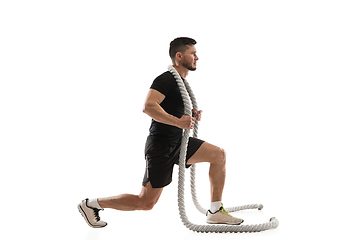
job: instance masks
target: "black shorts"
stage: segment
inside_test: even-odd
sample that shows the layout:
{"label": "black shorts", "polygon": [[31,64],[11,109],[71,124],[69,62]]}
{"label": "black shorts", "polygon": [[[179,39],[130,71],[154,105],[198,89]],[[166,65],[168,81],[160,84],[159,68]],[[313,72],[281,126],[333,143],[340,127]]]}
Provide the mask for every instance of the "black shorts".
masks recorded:
{"label": "black shorts", "polygon": [[[180,147],[181,143],[173,145],[166,141],[157,139],[153,137],[149,136],[147,139],[145,148],[146,170],[144,176],[142,185],[144,186],[150,181],[153,188],[161,188],[166,186],[172,182],[172,176],[174,164],[178,164],[179,162]],[[204,142],[204,141],[199,139],[190,137],[187,150],[186,163],[191,158]],[[192,165],[186,165],[187,168]]]}

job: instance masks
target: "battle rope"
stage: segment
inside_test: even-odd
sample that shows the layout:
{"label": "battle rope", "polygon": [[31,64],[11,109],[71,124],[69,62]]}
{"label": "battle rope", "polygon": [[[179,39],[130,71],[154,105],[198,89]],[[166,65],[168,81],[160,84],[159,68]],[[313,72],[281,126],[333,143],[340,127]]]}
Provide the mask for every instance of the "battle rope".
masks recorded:
{"label": "battle rope", "polygon": [[[185,129],[183,135],[180,150],[179,162],[178,191],[178,205],[180,217],[184,225],[192,231],[201,232],[228,232],[232,233],[239,232],[258,232],[276,228],[280,224],[276,218],[271,218],[269,222],[260,224],[250,225],[199,225],[191,223],[186,215],[184,195],[185,171],[185,162],[187,149],[190,133],[190,129]],[[174,77],[179,87],[183,101],[185,110],[185,114],[191,116],[192,114],[192,109],[198,110],[196,99],[186,79],[182,79],[179,74],[173,66],[169,65],[168,69]],[[207,210],[201,207],[196,197],[195,180],[195,163],[191,167],[191,189],[193,201],[196,207],[201,213],[206,214]],[[252,204],[237,207],[227,208],[228,212],[232,212],[247,209],[258,209],[260,210],[264,207],[260,204]],[[197,138],[198,126],[198,121],[195,121],[195,124],[193,128],[193,137]]]}

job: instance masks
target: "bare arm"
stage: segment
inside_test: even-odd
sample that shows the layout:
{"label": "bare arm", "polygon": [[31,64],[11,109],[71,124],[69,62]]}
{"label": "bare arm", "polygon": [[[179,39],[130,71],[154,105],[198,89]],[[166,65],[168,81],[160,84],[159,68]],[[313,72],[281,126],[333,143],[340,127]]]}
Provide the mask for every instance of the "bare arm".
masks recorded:
{"label": "bare arm", "polygon": [[150,116],[153,119],[158,122],[174,126],[183,129],[192,129],[193,126],[195,122],[195,118],[185,115],[183,115],[180,119],[172,115],[167,113],[160,105],[163,100],[165,99],[165,95],[164,95],[158,91],[153,89],[150,89],[146,98],[143,110],[143,112]]}

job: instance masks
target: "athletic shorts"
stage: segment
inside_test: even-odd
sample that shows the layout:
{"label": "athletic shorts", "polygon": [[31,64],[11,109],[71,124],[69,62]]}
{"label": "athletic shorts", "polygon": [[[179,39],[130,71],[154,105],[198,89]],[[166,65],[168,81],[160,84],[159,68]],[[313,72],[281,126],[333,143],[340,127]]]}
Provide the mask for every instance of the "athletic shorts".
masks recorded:
{"label": "athletic shorts", "polygon": [[[150,181],[153,188],[161,188],[166,186],[172,182],[172,176],[174,164],[179,164],[180,147],[181,143],[173,145],[166,141],[157,139],[151,136],[149,136],[146,141],[145,150],[146,170],[144,176],[142,185],[144,186]],[[204,141],[199,139],[190,137],[188,145],[186,159],[186,163],[191,158],[204,142]],[[187,168],[192,165],[186,165]]]}

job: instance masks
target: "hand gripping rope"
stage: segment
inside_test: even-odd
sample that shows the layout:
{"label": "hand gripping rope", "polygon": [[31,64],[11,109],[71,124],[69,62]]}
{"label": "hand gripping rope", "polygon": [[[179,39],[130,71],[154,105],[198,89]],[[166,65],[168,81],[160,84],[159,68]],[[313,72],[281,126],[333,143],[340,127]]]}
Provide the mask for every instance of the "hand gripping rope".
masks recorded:
{"label": "hand gripping rope", "polygon": [[[178,190],[178,205],[180,217],[184,225],[192,231],[205,233],[212,232],[228,232],[232,233],[251,232],[258,232],[276,228],[280,224],[276,218],[271,218],[269,222],[260,224],[250,225],[199,225],[191,223],[186,215],[184,195],[185,171],[185,160],[190,133],[190,129],[186,129],[183,134],[180,151],[179,163]],[[174,77],[179,87],[184,104],[185,114],[191,116],[192,114],[192,108],[198,112],[198,109],[195,97],[187,80],[183,80],[173,66],[169,65],[168,69]],[[191,192],[193,201],[196,207],[201,213],[206,214],[207,210],[202,207],[197,200],[195,182],[195,163],[191,167]],[[258,204],[251,204],[248,205],[226,208],[228,212],[232,212],[248,209],[262,209],[264,205]],[[193,137],[197,138],[198,126],[198,121],[196,120],[193,130]],[[192,107],[190,103],[191,98]]]}

